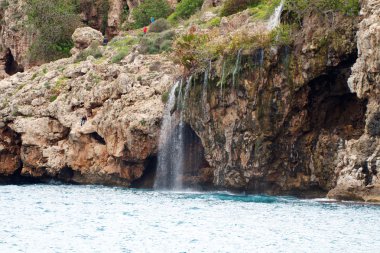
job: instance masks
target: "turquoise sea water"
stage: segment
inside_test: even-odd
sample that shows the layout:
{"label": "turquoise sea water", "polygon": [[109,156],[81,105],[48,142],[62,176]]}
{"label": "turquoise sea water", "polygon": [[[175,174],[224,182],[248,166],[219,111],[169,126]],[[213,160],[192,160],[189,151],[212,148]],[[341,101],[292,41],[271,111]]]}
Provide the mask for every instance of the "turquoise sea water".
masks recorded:
{"label": "turquoise sea water", "polygon": [[0,186],[0,252],[161,252],[346,252],[380,252],[380,206],[347,203],[343,204],[322,202],[315,200],[302,200],[290,197],[242,196],[225,193],[182,193],[133,190],[92,186],[48,185],[31,185],[17,186]]}

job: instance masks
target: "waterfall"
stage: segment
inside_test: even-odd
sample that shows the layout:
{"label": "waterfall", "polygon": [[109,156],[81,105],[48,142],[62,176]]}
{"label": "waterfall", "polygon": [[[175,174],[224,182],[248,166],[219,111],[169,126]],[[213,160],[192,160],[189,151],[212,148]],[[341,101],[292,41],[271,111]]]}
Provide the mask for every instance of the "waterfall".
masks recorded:
{"label": "waterfall", "polygon": [[172,163],[174,163],[174,169],[173,174],[174,182],[172,189],[179,190],[183,189],[183,175],[185,163],[185,142],[184,138],[185,130],[185,124],[183,119],[185,110],[186,110],[187,102],[192,81],[192,76],[187,81],[186,87],[185,88],[185,92],[182,101],[182,105],[180,113],[180,119],[177,131],[177,136],[174,136],[175,149],[177,153],[176,158]]}
{"label": "waterfall", "polygon": [[225,80],[225,72],[226,62],[223,63],[222,74],[220,87],[221,97],[221,101],[223,102],[224,97],[223,90],[224,80],[225,82],[224,78]]}
{"label": "waterfall", "polygon": [[211,71],[211,59],[209,63],[208,69],[206,68],[204,75],[204,79],[202,93],[202,107],[203,115],[206,120],[207,117],[207,108],[206,110],[207,102],[207,95],[208,83],[209,75]]}
{"label": "waterfall", "polygon": [[259,48],[257,52],[256,50],[255,61],[256,66],[261,67],[263,66],[264,60],[264,51],[261,47],[260,50]]}
{"label": "waterfall", "polygon": [[235,67],[233,73],[233,87],[235,87],[236,77],[237,73],[239,72],[241,60],[241,55],[242,49],[239,49],[236,62],[235,65]]}
{"label": "waterfall", "polygon": [[[185,143],[184,138],[185,128],[185,124],[183,120],[184,116],[184,111],[186,107],[192,80],[191,76],[187,81],[184,94],[182,92],[182,81],[175,84],[170,91],[169,99],[165,107],[160,133],[159,144],[158,161],[154,189],[158,189],[171,190],[171,189],[180,190],[183,188],[183,175],[185,163]],[[177,102],[175,93],[178,88],[178,97]],[[174,111],[175,107],[177,111]],[[179,118],[178,115],[178,110],[179,112]]]}
{"label": "waterfall", "polygon": [[176,122],[175,115],[171,113],[176,103],[175,97],[175,93],[176,89],[180,86],[180,82],[177,82],[171,89],[169,96],[169,99],[166,105],[164,110],[163,119],[160,131],[159,143],[158,162],[156,176],[154,186],[155,189],[168,189],[172,187],[173,175],[172,170],[173,166],[173,162],[177,153],[175,151],[175,146],[171,139],[172,134],[174,134]]}
{"label": "waterfall", "polygon": [[285,0],[281,0],[281,2],[279,6],[277,7],[276,8],[274,12],[271,17],[270,17],[268,21],[267,28],[268,30],[272,30],[277,27],[280,23],[281,19],[281,16],[285,2]]}

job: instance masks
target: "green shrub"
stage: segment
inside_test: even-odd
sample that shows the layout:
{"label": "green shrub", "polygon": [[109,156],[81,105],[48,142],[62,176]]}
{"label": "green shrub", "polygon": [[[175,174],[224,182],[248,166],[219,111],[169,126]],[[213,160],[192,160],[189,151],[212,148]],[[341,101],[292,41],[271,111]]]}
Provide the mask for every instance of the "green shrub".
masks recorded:
{"label": "green shrub", "polygon": [[244,10],[248,8],[248,7],[252,7],[256,5],[261,1],[259,0],[228,0],[224,2],[224,3],[221,10],[221,16],[228,16]]}
{"label": "green shrub", "polygon": [[124,49],[126,50],[119,51],[116,55],[112,57],[111,62],[114,63],[118,63],[122,60],[129,54],[130,50]]}
{"label": "green shrub", "polygon": [[39,62],[40,61],[44,62],[45,61],[55,60],[59,58],[70,56],[69,52],[73,45],[71,38],[71,36],[74,31],[80,24],[80,19],[78,13],[77,14],[76,0],[27,0],[26,12],[28,16],[29,23],[35,27],[38,31],[36,38],[30,49],[30,60]]}
{"label": "green shrub", "polygon": [[292,26],[283,24],[280,25],[271,31],[270,37],[271,39],[271,43],[274,45],[291,45],[293,41],[292,30],[293,32]]}
{"label": "green shrub", "polygon": [[165,31],[167,32],[157,33],[149,33],[149,35],[142,38],[141,37],[140,44],[140,53],[147,54],[156,54],[169,51],[172,48],[173,40],[175,36],[175,32],[171,31]]}
{"label": "green shrub", "polygon": [[115,49],[116,49],[117,53],[116,55],[112,57],[111,62],[114,63],[118,63],[123,59],[129,54],[132,47],[134,45],[138,42],[136,38],[131,36],[125,36],[127,37],[119,38],[114,38],[109,44],[109,46]]}
{"label": "green shrub", "polygon": [[149,30],[149,32],[159,33],[164,31],[170,29],[170,25],[168,21],[166,19],[160,18],[150,25]]}
{"label": "green shrub", "polygon": [[212,19],[207,22],[206,26],[209,27],[216,27],[220,25],[221,19],[220,17],[216,17]]}
{"label": "green shrub", "polygon": [[210,58],[208,55],[208,49],[206,48],[206,44],[210,39],[207,34],[198,34],[188,33],[190,34],[185,34],[177,38],[174,44],[175,58],[174,60],[178,63],[184,66],[189,70],[193,70],[198,67],[203,61]]}
{"label": "green shrub", "polygon": [[50,96],[50,100],[49,98],[50,102],[54,102],[57,98],[58,96],[57,95],[54,95]]}
{"label": "green shrub", "polygon": [[170,93],[171,92],[167,91],[163,93],[161,97],[162,102],[165,104],[167,103],[169,99]]}
{"label": "green shrub", "polygon": [[133,17],[135,21],[135,28],[140,28],[145,26],[149,24],[150,22],[150,18],[153,17],[156,19],[162,18],[166,18],[170,15],[172,11],[167,1],[165,0],[150,0],[144,2],[137,7],[133,9],[132,14]]}
{"label": "green shrub", "polygon": [[182,0],[181,2],[177,4],[175,11],[175,12],[170,15],[168,19],[171,22],[173,22],[179,19],[187,19],[202,7],[204,0]]}

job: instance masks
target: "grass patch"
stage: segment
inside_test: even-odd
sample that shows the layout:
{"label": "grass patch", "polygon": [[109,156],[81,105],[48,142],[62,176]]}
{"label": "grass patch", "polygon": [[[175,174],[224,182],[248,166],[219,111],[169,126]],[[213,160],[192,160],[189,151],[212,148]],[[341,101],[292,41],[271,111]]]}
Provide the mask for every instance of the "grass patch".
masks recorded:
{"label": "grass patch", "polygon": [[125,36],[127,37],[120,38],[116,38],[110,42],[109,46],[112,48],[116,49],[117,53],[117,54],[112,57],[111,62],[114,63],[118,63],[123,59],[129,54],[131,49],[133,45],[137,44],[138,42],[137,38],[129,36]]}
{"label": "grass patch", "polygon": [[216,17],[210,20],[206,23],[206,27],[210,28],[212,27],[216,27],[220,25],[221,19],[220,17]]}
{"label": "grass patch", "polygon": [[187,19],[196,12],[201,9],[201,8],[203,4],[204,0],[182,0],[181,2],[177,4],[175,11],[168,18],[169,23],[174,23],[180,19]]}
{"label": "grass patch", "polygon": [[55,95],[51,95],[53,96],[50,96],[49,100],[50,102],[54,102],[57,98],[59,96]]}
{"label": "grass patch", "polygon": [[253,7],[249,8],[250,13],[255,19],[264,20],[269,19],[270,17],[274,12],[277,6],[280,4],[281,0],[269,0],[265,1],[262,1],[257,5]]}
{"label": "grass patch", "polygon": [[220,15],[223,16],[228,16],[237,13],[246,9],[250,7],[253,7],[260,3],[260,0],[226,0],[223,5],[221,11]]}

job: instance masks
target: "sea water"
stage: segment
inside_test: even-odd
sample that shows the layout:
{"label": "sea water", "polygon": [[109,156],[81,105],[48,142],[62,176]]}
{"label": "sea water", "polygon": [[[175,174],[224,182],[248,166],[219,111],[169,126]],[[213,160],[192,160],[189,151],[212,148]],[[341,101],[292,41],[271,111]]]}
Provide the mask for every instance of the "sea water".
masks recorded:
{"label": "sea water", "polygon": [[276,197],[252,195],[234,195],[226,192],[206,193],[182,192],[165,192],[93,186],[53,185],[9,185],[0,187],[0,252],[186,252],[351,252],[380,252],[380,206],[349,203],[322,202],[318,200],[303,200],[291,197]]}

